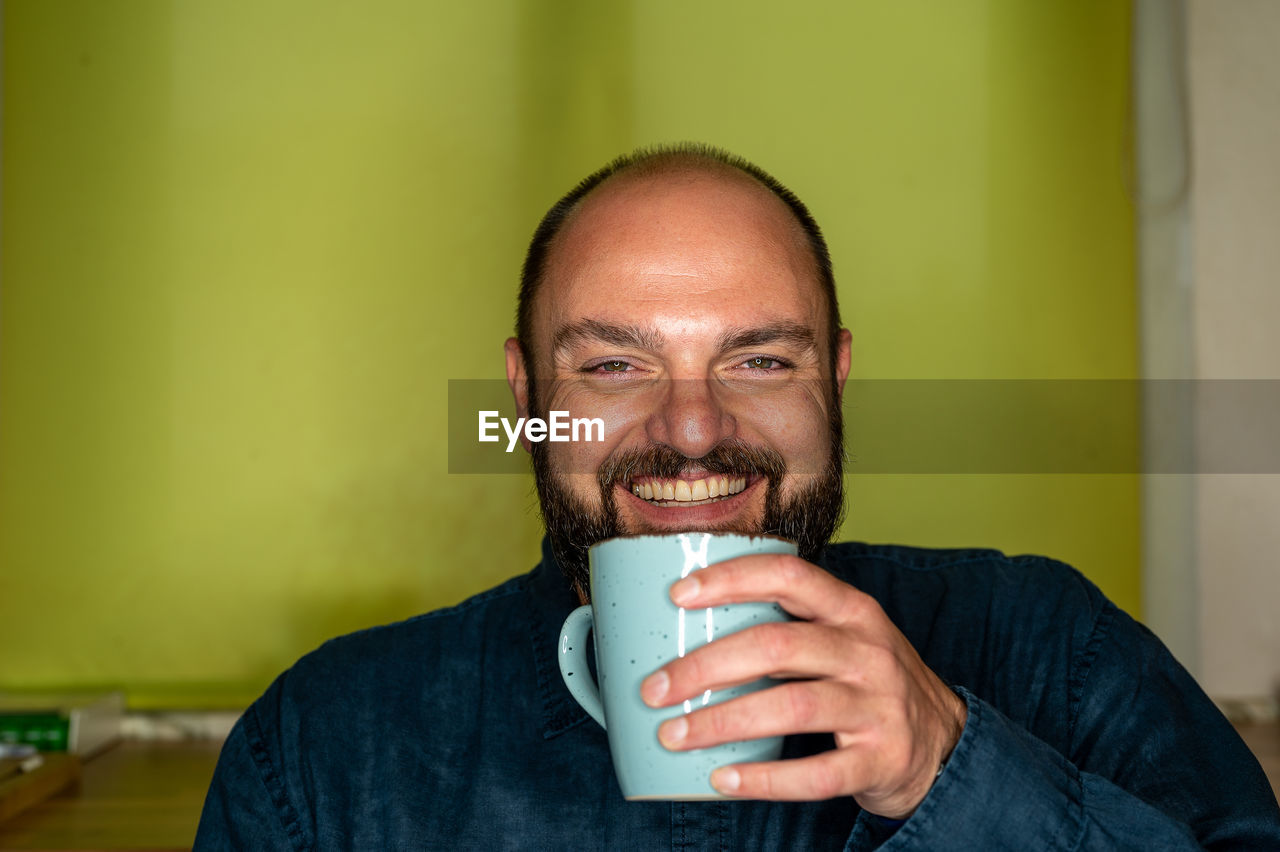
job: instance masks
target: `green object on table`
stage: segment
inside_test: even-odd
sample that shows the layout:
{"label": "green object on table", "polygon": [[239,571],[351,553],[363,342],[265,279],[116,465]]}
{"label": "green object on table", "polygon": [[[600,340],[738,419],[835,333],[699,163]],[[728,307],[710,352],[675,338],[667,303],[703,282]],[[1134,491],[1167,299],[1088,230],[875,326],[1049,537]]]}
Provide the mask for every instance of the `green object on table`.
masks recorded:
{"label": "green object on table", "polygon": [[0,692],[0,742],[31,744],[42,752],[67,752],[87,757],[118,739],[125,706],[124,694],[120,691],[75,693]]}
{"label": "green object on table", "polygon": [[0,742],[27,744],[34,745],[39,751],[68,751],[70,718],[54,713],[10,714],[0,713]]}

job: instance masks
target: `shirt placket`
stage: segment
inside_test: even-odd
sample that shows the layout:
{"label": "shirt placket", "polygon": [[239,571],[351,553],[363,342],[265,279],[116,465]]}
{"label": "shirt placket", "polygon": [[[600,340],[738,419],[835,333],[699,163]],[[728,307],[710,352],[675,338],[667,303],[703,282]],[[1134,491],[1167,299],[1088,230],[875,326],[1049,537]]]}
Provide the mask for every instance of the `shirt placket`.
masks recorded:
{"label": "shirt placket", "polygon": [[672,802],[671,807],[671,849],[676,850],[706,850],[710,852],[728,852],[732,846],[731,808],[724,802]]}

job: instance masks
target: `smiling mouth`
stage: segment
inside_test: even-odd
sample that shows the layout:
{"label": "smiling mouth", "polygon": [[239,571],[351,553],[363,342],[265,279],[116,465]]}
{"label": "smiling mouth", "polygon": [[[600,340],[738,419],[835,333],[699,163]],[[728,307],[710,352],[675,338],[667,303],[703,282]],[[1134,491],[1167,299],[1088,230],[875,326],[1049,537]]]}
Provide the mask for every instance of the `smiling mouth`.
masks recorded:
{"label": "smiling mouth", "polygon": [[703,505],[727,499],[742,492],[751,481],[748,476],[731,476],[711,475],[698,480],[668,479],[653,477],[636,477],[630,481],[630,490],[633,495],[660,507],[689,507]]}

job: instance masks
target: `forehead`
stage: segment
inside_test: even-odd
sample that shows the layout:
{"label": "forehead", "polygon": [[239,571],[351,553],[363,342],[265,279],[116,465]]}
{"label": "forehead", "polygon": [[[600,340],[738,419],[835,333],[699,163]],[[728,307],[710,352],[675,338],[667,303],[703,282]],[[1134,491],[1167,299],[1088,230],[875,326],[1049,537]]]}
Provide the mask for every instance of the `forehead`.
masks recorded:
{"label": "forehead", "polygon": [[701,168],[614,177],[588,195],[569,217],[551,247],[532,315],[535,345],[542,349],[558,324],[584,318],[656,324],[669,334],[678,334],[683,324],[695,328],[716,322],[740,325],[784,319],[818,328],[826,312],[815,263],[804,232],[786,204],[751,177],[727,168]]}

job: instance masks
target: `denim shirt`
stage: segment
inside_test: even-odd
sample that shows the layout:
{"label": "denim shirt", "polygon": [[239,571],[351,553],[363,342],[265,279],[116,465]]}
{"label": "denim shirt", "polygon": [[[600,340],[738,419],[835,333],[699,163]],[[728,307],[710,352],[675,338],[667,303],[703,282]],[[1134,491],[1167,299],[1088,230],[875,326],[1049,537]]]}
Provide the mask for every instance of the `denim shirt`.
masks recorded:
{"label": "denim shirt", "polygon": [[[615,780],[604,732],[571,698],[559,675],[555,646],[562,620],[577,603],[544,545],[544,561],[534,570],[452,608],[331,640],[280,676],[240,719],[223,748],[196,837],[196,850],[317,849],[981,849],[1046,850],[1246,848],[1280,850],[1280,810],[1258,763],[1214,705],[1150,632],[1120,611],[1074,569],[1039,557],[1006,557],[992,550],[938,551],[844,543],[826,549],[824,568],[875,598],[932,669],[967,702],[968,721],[944,770],[914,814],[899,826],[862,812],[851,797],[812,803],[732,802],[626,802]],[[783,757],[803,756],[834,747],[831,735],[789,736]]]}

